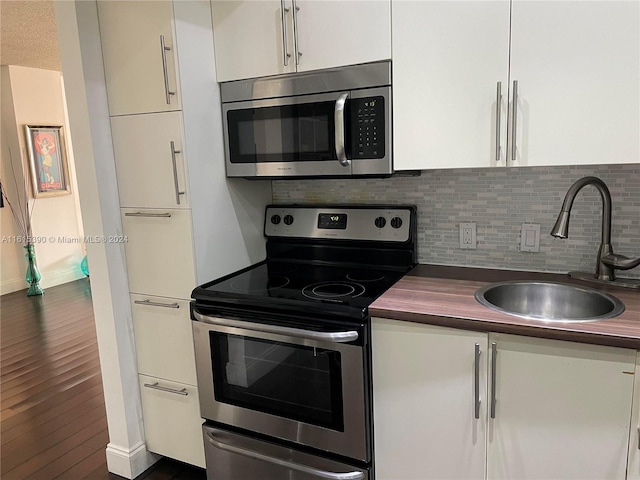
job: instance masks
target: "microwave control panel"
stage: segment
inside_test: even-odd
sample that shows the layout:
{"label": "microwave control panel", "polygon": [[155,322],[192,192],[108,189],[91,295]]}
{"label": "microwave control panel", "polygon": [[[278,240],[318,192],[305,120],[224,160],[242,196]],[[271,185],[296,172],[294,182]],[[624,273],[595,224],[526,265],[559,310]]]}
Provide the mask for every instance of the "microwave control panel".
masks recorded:
{"label": "microwave control panel", "polygon": [[353,127],[352,134],[352,155],[354,159],[381,158],[385,157],[385,99],[382,96],[359,98],[350,99],[351,105],[352,123]]}

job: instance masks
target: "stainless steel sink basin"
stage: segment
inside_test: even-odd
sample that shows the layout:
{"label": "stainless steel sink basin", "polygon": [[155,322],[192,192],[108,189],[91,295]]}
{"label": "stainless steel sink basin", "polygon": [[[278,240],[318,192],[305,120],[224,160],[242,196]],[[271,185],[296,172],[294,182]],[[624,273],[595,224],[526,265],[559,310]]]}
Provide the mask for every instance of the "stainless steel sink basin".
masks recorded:
{"label": "stainless steel sink basin", "polygon": [[475,295],[476,300],[488,308],[523,318],[553,322],[586,322],[603,320],[615,317],[621,314],[625,308],[624,304],[614,296],[589,288],[559,283],[527,281],[512,281],[491,284],[476,290]]}

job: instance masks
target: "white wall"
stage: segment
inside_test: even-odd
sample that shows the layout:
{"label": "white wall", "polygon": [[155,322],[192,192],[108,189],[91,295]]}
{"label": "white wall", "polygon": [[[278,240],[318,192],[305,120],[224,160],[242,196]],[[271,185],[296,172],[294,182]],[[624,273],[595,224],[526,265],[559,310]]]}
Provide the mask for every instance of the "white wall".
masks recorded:
{"label": "white wall", "polygon": [[[68,128],[60,72],[16,66],[3,66],[2,71],[2,128],[3,132],[2,167],[3,185],[13,183],[13,176],[9,172],[12,164],[18,174],[23,168],[28,178],[28,152],[25,125],[63,126],[63,135],[68,138]],[[72,151],[67,147],[66,156],[69,164],[71,195],[33,199],[29,181],[24,184],[18,178],[18,189],[26,188],[31,199],[33,235],[35,237],[37,264],[42,275],[41,286],[45,288],[82,278],[80,263],[83,257],[82,233]],[[26,288],[25,276],[26,266],[22,246],[12,240],[16,227],[8,225],[9,210],[5,208],[2,213],[2,222],[4,241],[2,245],[2,273],[0,288],[2,294]],[[72,242],[61,241],[62,236]],[[18,195],[14,190],[10,195]],[[10,106],[5,106],[5,99]]]}

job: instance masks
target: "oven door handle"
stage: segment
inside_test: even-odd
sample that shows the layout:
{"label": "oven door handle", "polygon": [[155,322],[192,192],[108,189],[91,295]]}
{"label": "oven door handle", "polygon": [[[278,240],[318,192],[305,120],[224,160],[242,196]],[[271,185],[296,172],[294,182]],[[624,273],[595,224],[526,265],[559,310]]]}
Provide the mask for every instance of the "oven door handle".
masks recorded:
{"label": "oven door handle", "polygon": [[207,440],[215,447],[222,450],[241,455],[301,472],[321,478],[333,480],[362,480],[364,477],[364,473],[359,471],[340,473],[330,472],[299,464],[278,458],[272,457],[262,453],[247,449],[227,444],[220,441],[213,436],[211,432],[206,431]]}
{"label": "oven door handle", "polygon": [[193,313],[196,320],[209,324],[239,328],[260,332],[287,335],[292,337],[337,343],[345,343],[354,341],[358,339],[359,335],[357,331],[323,332],[287,327],[223,318],[204,315],[194,309]]}

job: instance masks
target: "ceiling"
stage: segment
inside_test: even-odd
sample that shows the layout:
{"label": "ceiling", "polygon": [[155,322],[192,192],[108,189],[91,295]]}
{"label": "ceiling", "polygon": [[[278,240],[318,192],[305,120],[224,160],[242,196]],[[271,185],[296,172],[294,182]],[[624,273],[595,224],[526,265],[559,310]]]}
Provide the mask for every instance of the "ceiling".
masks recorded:
{"label": "ceiling", "polygon": [[53,0],[0,0],[0,65],[13,65],[60,71],[61,68]]}

